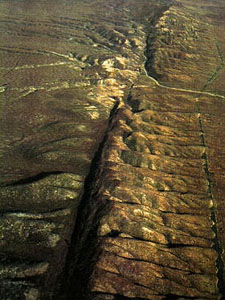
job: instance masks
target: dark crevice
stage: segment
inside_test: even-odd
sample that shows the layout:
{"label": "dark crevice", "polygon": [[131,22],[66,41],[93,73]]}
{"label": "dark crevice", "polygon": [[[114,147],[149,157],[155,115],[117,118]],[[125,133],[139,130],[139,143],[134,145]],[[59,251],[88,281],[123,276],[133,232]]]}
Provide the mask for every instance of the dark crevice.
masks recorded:
{"label": "dark crevice", "polygon": [[135,113],[139,113],[145,111],[147,109],[142,109],[135,111]]}
{"label": "dark crevice", "polygon": [[123,142],[125,140],[131,136],[132,136],[133,132],[129,132],[127,133],[126,131],[123,135]]}
{"label": "dark crevice", "polygon": [[[89,300],[96,300],[94,299],[100,300],[105,299],[109,300],[107,299],[114,300],[132,300],[130,299],[135,300],[149,300],[149,299],[141,297],[137,297],[133,298],[133,297],[131,298],[120,294],[116,294],[100,292],[95,292],[97,293],[93,293],[92,299]],[[108,298],[109,297],[111,298]]]}
{"label": "dark crevice", "polygon": [[140,205],[140,203],[125,201],[124,202],[121,198],[121,201],[110,200],[118,203],[120,203],[125,204],[133,206],[138,205]]}
{"label": "dark crevice", "polygon": [[110,230],[112,231],[105,236],[106,237],[111,237],[116,238],[114,237],[119,237],[119,235],[123,232],[121,232],[117,230]]}
{"label": "dark crevice", "polygon": [[[169,249],[176,248],[182,248],[193,247],[193,245],[184,244],[176,243],[168,243],[167,246]],[[197,246],[196,246],[194,247],[199,247]],[[202,248],[201,246],[200,248]]]}
{"label": "dark crevice", "polygon": [[[208,157],[206,153],[206,152],[201,156],[204,160],[204,168],[207,180],[208,180],[208,193],[214,204],[211,209],[211,219],[213,224],[211,228],[215,235],[214,239],[213,240],[214,244],[213,248],[214,248],[218,255],[216,263],[217,269],[218,284],[217,284],[219,292],[221,295],[221,299],[225,299],[225,295],[224,274],[224,263],[222,257],[223,250],[222,249],[219,240],[217,224],[216,213],[215,201],[212,190],[213,184],[213,173],[209,171],[209,166]],[[201,135],[202,146],[203,146],[206,150],[207,146],[205,139],[205,134],[203,125],[201,117],[201,112],[198,103],[196,104],[197,111],[200,115],[198,119],[199,121],[199,126],[202,134]]]}
{"label": "dark crevice", "polygon": [[[126,257],[119,255],[113,253],[114,256],[117,257],[121,258],[128,261],[142,262],[149,263],[149,264],[159,266],[166,269],[169,269],[177,271],[182,271],[187,274],[190,275],[197,275],[195,274],[201,275],[205,274],[200,272],[195,272],[188,270],[187,270],[180,268],[172,267],[168,265],[148,260],[144,259],[141,259],[136,257],[132,258]],[[161,251],[163,252],[165,248],[166,250],[165,244],[164,247],[161,245]],[[109,253],[111,252],[107,251],[105,251]],[[191,246],[192,248],[194,247],[192,246]]]}
{"label": "dark crevice", "polygon": [[[101,183],[98,178],[101,176],[101,171],[99,168],[101,161],[102,153],[107,141],[108,133],[112,127],[112,121],[117,113],[119,102],[117,102],[112,111],[110,117],[108,128],[96,154],[92,162],[89,174],[85,180],[84,193],[79,207],[78,214],[67,259],[64,275],[64,278],[61,292],[65,294],[66,290],[66,296],[62,298],[58,297],[54,300],[63,299],[93,299],[88,290],[88,285],[93,269],[93,267],[99,255],[99,239],[97,233],[99,221],[104,214],[111,208],[111,201],[97,197]],[[152,65],[154,65],[154,52],[151,48],[154,38],[152,33],[148,35],[145,55],[147,59],[145,65],[148,74],[158,79],[159,75],[155,73]],[[140,101],[132,99],[131,93],[129,93],[126,103],[132,108],[133,113],[137,113],[143,111],[140,107]],[[190,299],[197,299],[199,298],[167,294],[164,299],[179,299],[180,297]],[[192,245],[175,244],[169,243],[168,248],[189,247]],[[116,230],[112,230],[108,235],[108,237],[118,237],[120,232]],[[115,300],[125,300],[131,298],[121,295],[115,295]],[[157,19],[161,16],[163,12],[169,8],[169,5],[165,5],[161,10]],[[155,30],[154,26],[155,24],[153,20],[149,30]],[[146,241],[143,239],[134,237],[137,240]],[[132,298],[137,300],[142,298]],[[180,193],[182,194],[189,194],[188,193]],[[161,190],[164,192],[169,192],[167,191]],[[138,284],[137,284],[137,286],[143,286]]]}
{"label": "dark crevice", "polygon": [[52,171],[50,172],[42,172],[38,174],[27,178],[21,179],[12,183],[4,185],[5,187],[14,186],[23,185],[28,184],[35,183],[50,176],[55,175],[62,174],[66,172],[58,171]]}
{"label": "dark crevice", "polygon": [[74,299],[79,300],[90,299],[89,290],[89,280],[92,273],[94,265],[99,255],[100,248],[99,245],[101,239],[98,236],[97,232],[99,225],[99,221],[110,209],[112,204],[113,203],[106,198],[98,196],[99,190],[102,183],[101,178],[102,175],[100,170],[102,154],[108,138],[108,134],[111,130],[113,125],[113,121],[116,116],[118,111],[119,101],[117,101],[110,114],[108,126],[102,140],[91,164],[89,173],[84,184],[84,192],[79,207],[73,234],[67,256],[66,263],[62,279],[61,290],[54,300],[63,299]]}
{"label": "dark crevice", "polygon": [[[148,242],[153,243],[156,245],[159,245],[160,247],[169,248],[197,248],[204,249],[208,247],[206,245],[206,247],[198,245],[187,244],[173,243],[161,243],[155,240],[145,239],[137,236],[123,237],[119,236],[116,238],[120,238],[126,240],[131,240],[140,241],[148,243]],[[106,236],[102,236],[102,238],[104,238],[108,237],[107,234]]]}

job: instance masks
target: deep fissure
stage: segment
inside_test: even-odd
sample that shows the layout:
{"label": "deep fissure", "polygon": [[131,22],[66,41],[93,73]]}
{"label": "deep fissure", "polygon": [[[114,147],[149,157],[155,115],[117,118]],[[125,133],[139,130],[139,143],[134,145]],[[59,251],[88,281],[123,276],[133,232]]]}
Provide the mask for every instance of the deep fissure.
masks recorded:
{"label": "deep fissure", "polygon": [[98,250],[98,243],[97,232],[99,220],[101,219],[101,215],[106,213],[107,209],[109,209],[111,205],[110,201],[104,200],[100,203],[98,200],[95,202],[96,197],[98,193],[99,183],[97,179],[100,171],[99,167],[102,153],[108,137],[108,132],[111,130],[112,122],[117,113],[120,102],[117,100],[110,114],[108,125],[102,140],[92,162],[89,173],[85,181],[83,195],[79,206],[78,213],[71,242],[68,253],[64,273],[64,277],[62,280],[62,285],[60,293],[57,297],[61,297],[62,294],[67,294],[61,299],[71,299],[71,297],[76,297],[76,299],[88,299],[89,295],[88,286],[88,281],[91,275],[93,265],[99,255]]}
{"label": "deep fissure", "polygon": [[[63,286],[65,292],[65,287],[69,288],[69,294],[66,295],[79,297],[75,299],[89,299],[88,286],[88,278],[90,277],[92,270],[91,263],[89,266],[88,271],[84,272],[86,266],[88,261],[92,261],[92,265],[96,260],[98,255],[97,246],[97,230],[99,217],[101,213],[110,204],[106,201],[96,208],[95,214],[89,215],[88,208],[90,204],[89,202],[91,198],[95,198],[98,192],[98,184],[97,175],[99,171],[98,166],[100,162],[103,149],[107,141],[107,134],[110,130],[113,117],[116,115],[119,103],[117,101],[111,113],[108,128],[91,165],[90,172],[85,182],[84,193],[81,203],[73,237],[67,261],[66,272],[65,270],[66,279]],[[218,287],[221,293],[224,295],[223,279],[222,267],[223,269],[223,262],[221,256],[221,250],[219,245],[217,228],[215,224],[216,219],[215,212],[215,208],[213,208],[211,214],[211,218],[214,223],[213,228],[212,228],[216,236],[214,241],[215,243],[215,248],[219,255],[217,262],[218,272],[218,281],[219,279]],[[149,76],[154,75],[154,70],[148,67],[152,61],[154,54],[151,50],[152,36],[148,35],[146,43],[146,53],[149,52],[151,56],[151,60],[146,54],[146,59],[145,68]],[[209,184],[209,190],[210,198],[213,198],[211,187],[212,183],[210,174],[209,174],[207,157],[202,157],[205,161],[205,170]],[[132,99],[130,90],[127,101],[134,113],[143,111],[143,109],[138,110],[139,103],[137,103],[132,107],[133,105],[129,103]],[[88,227],[87,222],[84,226],[84,219],[90,219],[88,224],[92,224],[92,229],[84,235],[84,229]],[[108,236],[115,237],[119,236],[119,231],[112,231]],[[199,122],[202,134],[203,141],[203,145],[205,148],[204,134],[201,122],[199,118]],[[177,244],[169,245],[169,248],[186,247],[183,245]],[[165,295],[165,299],[173,299],[170,297],[176,297],[176,295]],[[90,237],[93,241],[93,245],[86,245]],[[117,299],[130,299],[123,296],[117,295]],[[182,296],[183,298],[198,299],[194,297],[189,297]],[[88,258],[84,259],[84,255],[88,253]],[[76,279],[79,283],[73,286]],[[164,8],[161,13],[168,9],[169,5],[166,9]],[[69,265],[73,259],[73,266]],[[79,232],[76,232],[77,228],[79,228]]]}
{"label": "deep fissure", "polygon": [[[216,206],[212,190],[213,181],[212,178],[212,174],[209,170],[209,166],[208,159],[206,152],[204,152],[202,156],[205,162],[204,168],[205,172],[208,182],[208,191],[209,195],[213,202],[213,206],[211,208],[211,217],[212,223],[213,223],[211,228],[215,235],[215,237],[213,240],[214,244],[214,248],[216,251],[218,255],[218,257],[216,261],[217,271],[218,282],[217,286],[220,293],[222,297],[222,300],[225,296],[225,291],[224,280],[223,275],[224,265],[222,257],[222,250],[219,242],[218,231],[216,223]],[[202,122],[200,108],[197,101],[196,107],[199,114],[198,120],[199,122],[199,126],[202,134],[201,135],[202,144],[205,149],[207,148],[206,142],[205,139],[205,134]]]}

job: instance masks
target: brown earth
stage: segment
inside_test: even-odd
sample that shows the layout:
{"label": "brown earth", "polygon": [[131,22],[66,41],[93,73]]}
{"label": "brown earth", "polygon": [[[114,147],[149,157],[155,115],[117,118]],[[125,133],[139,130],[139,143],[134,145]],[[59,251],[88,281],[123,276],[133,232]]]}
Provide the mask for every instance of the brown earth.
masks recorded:
{"label": "brown earth", "polygon": [[225,254],[224,188],[225,166],[224,130],[225,104],[224,74],[225,38],[224,4],[222,0],[192,1],[181,0],[173,2],[150,0],[48,1],[2,0],[0,4],[1,40],[0,47],[1,69],[1,114],[0,169],[0,300],[93,299],[97,300],[148,299],[199,299],[225,299]]}

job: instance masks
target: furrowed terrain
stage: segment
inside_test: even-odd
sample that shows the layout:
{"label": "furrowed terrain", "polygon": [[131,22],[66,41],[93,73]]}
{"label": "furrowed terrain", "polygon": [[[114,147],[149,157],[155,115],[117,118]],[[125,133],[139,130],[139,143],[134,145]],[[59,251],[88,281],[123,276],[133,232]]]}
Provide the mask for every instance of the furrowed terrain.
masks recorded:
{"label": "furrowed terrain", "polygon": [[68,299],[99,300],[182,300],[186,299],[211,300],[225,299],[225,198],[225,149],[224,145],[225,101],[224,69],[225,63],[225,3],[221,0],[190,1],[138,0],[77,0],[55,1],[1,0],[0,5],[0,58],[1,62],[0,93],[1,105],[0,176],[0,300],[64,300]]}

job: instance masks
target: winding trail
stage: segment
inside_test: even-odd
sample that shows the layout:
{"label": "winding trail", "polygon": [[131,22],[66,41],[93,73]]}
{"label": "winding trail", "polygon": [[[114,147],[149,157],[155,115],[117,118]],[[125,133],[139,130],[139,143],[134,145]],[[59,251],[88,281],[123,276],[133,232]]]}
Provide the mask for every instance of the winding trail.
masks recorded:
{"label": "winding trail", "polygon": [[[210,96],[225,99],[225,96],[217,94],[211,93],[212,92],[207,92],[196,90],[182,88],[170,87],[162,84],[157,80],[153,77],[148,74],[146,70],[145,71],[146,75],[158,86],[162,88],[168,89],[171,90],[175,90],[175,91],[191,93],[197,94]],[[138,85],[138,87],[150,87],[147,85]]]}

